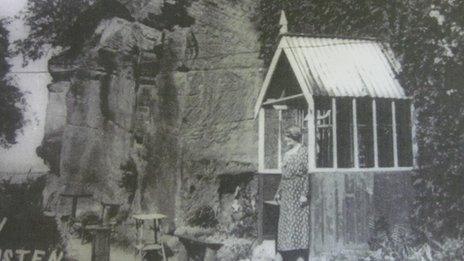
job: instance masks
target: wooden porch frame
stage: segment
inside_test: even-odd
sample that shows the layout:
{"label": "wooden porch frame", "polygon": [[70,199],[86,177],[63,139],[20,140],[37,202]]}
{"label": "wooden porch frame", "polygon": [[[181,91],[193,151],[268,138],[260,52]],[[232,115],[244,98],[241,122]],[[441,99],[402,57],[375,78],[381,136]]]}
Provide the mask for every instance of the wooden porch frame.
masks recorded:
{"label": "wooden porch frame", "polygon": [[[316,134],[316,118],[314,114],[316,110],[313,98],[308,103],[307,127],[308,129],[308,168],[311,172],[330,171],[338,170],[339,171],[398,171],[411,170],[417,167],[417,143],[415,133],[415,115],[413,103],[411,102],[410,112],[411,114],[410,127],[412,138],[412,150],[413,162],[412,166],[404,167],[399,167],[398,150],[397,120],[396,113],[396,100],[391,100],[392,124],[392,135],[394,163],[392,167],[379,167],[378,131],[377,128],[378,124],[377,119],[377,98],[372,98],[372,117],[373,139],[374,161],[374,167],[364,168],[359,168],[359,157],[357,115],[357,98],[352,98],[353,143],[354,167],[350,168],[338,168],[338,163],[337,125],[337,98],[331,98],[332,116],[333,120],[332,125],[333,168],[319,168],[316,164],[316,142],[314,138]],[[281,140],[278,141],[278,156],[279,160],[277,169],[264,169],[264,151],[265,119],[264,110],[262,107],[259,112],[259,173],[272,174],[281,174]],[[298,94],[265,103],[268,105],[273,105],[295,99],[304,98],[304,94]],[[282,114],[279,110],[279,121],[282,121]],[[282,136],[282,129],[279,125],[279,136]]]}

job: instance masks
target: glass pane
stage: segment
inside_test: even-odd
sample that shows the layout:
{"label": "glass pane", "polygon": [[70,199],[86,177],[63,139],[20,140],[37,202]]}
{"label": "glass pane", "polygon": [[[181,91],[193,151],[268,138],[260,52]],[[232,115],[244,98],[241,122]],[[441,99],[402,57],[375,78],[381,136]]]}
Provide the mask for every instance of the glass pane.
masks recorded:
{"label": "glass pane", "polygon": [[279,111],[272,109],[265,108],[265,113],[264,145],[264,169],[278,169],[278,162],[279,158],[278,156],[279,150],[278,146],[279,140]]}
{"label": "glass pane", "polygon": [[393,143],[392,122],[392,118],[391,101],[384,99],[377,100],[377,113],[376,111],[377,119],[378,151],[379,167],[393,167],[394,163],[393,154]]}
{"label": "glass pane", "polygon": [[337,99],[337,118],[336,116],[337,124],[337,149],[338,167],[345,168],[354,167],[353,152],[353,128],[352,103],[352,99]]}
{"label": "glass pane", "polygon": [[358,143],[359,163],[360,168],[374,167],[374,155],[373,138],[372,105],[372,99],[357,99],[357,115]]}
{"label": "glass pane", "polygon": [[398,163],[400,167],[412,166],[413,162],[412,145],[411,118],[410,107],[410,101],[396,101],[396,115],[397,125]]}
{"label": "glass pane", "polygon": [[317,167],[333,167],[333,142],[332,131],[333,125],[332,104],[330,98],[320,98],[316,100],[316,161]]}

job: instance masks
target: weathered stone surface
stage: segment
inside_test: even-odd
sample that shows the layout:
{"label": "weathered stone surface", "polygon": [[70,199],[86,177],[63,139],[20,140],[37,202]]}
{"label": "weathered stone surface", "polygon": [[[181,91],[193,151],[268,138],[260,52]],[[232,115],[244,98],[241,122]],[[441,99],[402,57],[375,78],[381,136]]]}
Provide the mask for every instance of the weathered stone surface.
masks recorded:
{"label": "weathered stone surface", "polygon": [[46,113],[45,136],[49,136],[56,132],[62,132],[64,127],[66,123],[66,94],[69,90],[70,82],[64,81],[56,82],[48,86],[49,91],[48,100],[48,104]]}
{"label": "weathered stone surface", "polygon": [[129,22],[120,18],[115,18],[102,21],[95,31],[95,35],[98,36],[98,41],[95,48],[99,49],[106,48],[116,50],[121,53],[125,52],[130,53],[136,47],[142,50],[151,50],[157,45],[161,44],[162,32],[159,31],[144,25],[138,22]]}
{"label": "weathered stone surface", "polygon": [[[127,213],[158,211],[168,215],[167,226],[188,224],[190,216],[202,207],[210,207],[217,223],[212,229],[245,237],[253,237],[257,183],[251,174],[257,169],[257,134],[253,111],[254,101],[262,81],[261,62],[258,55],[258,35],[250,16],[256,3],[250,0],[238,2],[222,0],[216,1],[200,0],[193,2],[187,11],[196,21],[190,28],[176,27],[171,31],[162,32],[138,22],[130,22],[120,18],[103,20],[78,55],[72,58],[63,54],[52,59],[49,68],[56,82],[49,87],[53,97],[50,102],[47,128],[52,132],[61,129],[61,134],[54,137],[59,151],[55,160],[59,162],[59,177],[51,178],[45,194],[52,198],[62,191],[93,193],[95,202],[106,198],[123,203]],[[137,0],[125,4],[135,19],[141,21],[151,13],[160,14],[162,0]],[[126,172],[120,168],[129,162],[134,162],[132,172],[136,178],[134,190],[121,189],[120,184]],[[88,203],[80,205],[83,210],[96,209]],[[61,87],[62,82],[67,82],[69,91]],[[122,227],[120,233],[129,236]],[[130,230],[129,222],[123,226]],[[58,108],[55,114],[50,111]]]}

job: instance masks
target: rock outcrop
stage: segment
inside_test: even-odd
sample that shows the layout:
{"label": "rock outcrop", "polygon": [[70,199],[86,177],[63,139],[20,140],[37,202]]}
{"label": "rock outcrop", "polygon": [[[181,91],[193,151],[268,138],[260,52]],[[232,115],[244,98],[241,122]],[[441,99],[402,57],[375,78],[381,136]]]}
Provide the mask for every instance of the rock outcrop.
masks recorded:
{"label": "rock outcrop", "polygon": [[88,192],[94,195],[94,203],[89,201],[82,206],[81,212],[98,208],[98,201],[120,202],[126,214],[138,212],[157,211],[167,214],[174,226],[192,226],[193,217],[205,209],[211,209],[213,223],[207,225],[219,232],[231,233],[239,237],[246,237],[253,234],[256,211],[254,204],[257,191],[257,183],[253,176],[257,166],[257,138],[256,123],[253,117],[253,105],[262,81],[262,62],[259,58],[258,36],[252,17],[256,2],[249,0],[237,1],[219,0],[215,1],[203,0],[193,1],[186,11],[194,23],[187,27],[174,26],[171,30],[162,30],[150,25],[146,20],[163,13],[161,0],[135,0],[125,5],[136,21],[119,18],[103,19],[77,56],[64,52],[51,60],[49,67],[54,82],[50,85],[45,138],[38,152],[50,166],[52,172],[45,193],[48,205],[64,212],[65,205],[58,195],[63,192]]}

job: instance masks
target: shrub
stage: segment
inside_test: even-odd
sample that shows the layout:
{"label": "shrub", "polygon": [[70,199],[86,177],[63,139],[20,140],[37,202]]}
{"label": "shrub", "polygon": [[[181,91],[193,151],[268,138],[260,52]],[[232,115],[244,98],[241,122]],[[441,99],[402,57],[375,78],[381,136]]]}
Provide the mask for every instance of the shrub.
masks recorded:
{"label": "shrub", "polygon": [[42,193],[45,183],[45,178],[41,177],[36,180],[29,179],[21,184],[12,183],[11,179],[0,182],[0,215],[9,219],[0,234],[0,245],[3,248],[20,249],[18,248],[29,249],[40,249],[44,250],[51,249],[58,249],[62,248],[62,241],[54,218],[48,217],[43,214],[42,201]]}
{"label": "shrub", "polygon": [[193,215],[190,217],[188,221],[189,225],[194,226],[199,226],[205,228],[215,227],[218,223],[214,210],[209,206],[201,206],[201,207],[194,211]]}

